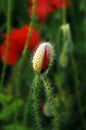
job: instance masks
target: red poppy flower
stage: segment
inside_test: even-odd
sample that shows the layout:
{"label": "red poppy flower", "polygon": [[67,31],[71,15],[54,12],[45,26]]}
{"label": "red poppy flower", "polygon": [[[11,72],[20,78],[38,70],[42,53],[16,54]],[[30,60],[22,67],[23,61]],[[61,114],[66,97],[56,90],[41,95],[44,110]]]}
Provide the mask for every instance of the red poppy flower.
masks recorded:
{"label": "red poppy flower", "polygon": [[[56,9],[56,7],[61,8],[63,8],[64,7],[63,2],[63,0],[36,0],[36,16],[37,16],[39,21],[41,21],[45,20],[47,15],[50,13],[55,11]],[[33,0],[29,0],[29,1],[31,5],[29,9],[28,8],[28,13],[29,13],[31,17],[32,13],[32,10]],[[65,0],[65,6],[68,7],[69,5],[68,0]]]}
{"label": "red poppy flower", "polygon": [[[35,28],[33,29],[32,30],[29,43],[28,48],[29,50],[34,51],[32,50],[36,49],[36,47],[40,44],[41,40],[41,38],[39,36],[38,32]],[[21,42],[19,42],[20,44],[19,43],[20,47],[22,47],[22,50],[24,48],[27,37],[28,32],[29,30],[29,26],[27,25],[25,26],[20,29],[21,33],[21,37],[23,37],[21,40]],[[23,35],[22,33],[23,31]]]}
{"label": "red poppy flower", "polygon": [[[12,65],[16,63],[24,48],[26,42],[27,36],[30,26],[26,25],[21,28],[19,29],[16,28],[11,30],[9,37],[8,52],[6,64],[8,65]],[[41,39],[36,29],[34,28],[33,28],[31,33],[30,40],[28,45],[28,49],[32,51],[38,46],[41,41]],[[0,54],[1,52],[1,59],[3,63],[5,60],[6,44],[6,40],[7,36],[5,34],[1,36],[5,38],[5,40],[1,45],[1,49]]]}
{"label": "red poppy flower", "polygon": [[[7,65],[12,65],[16,63],[19,57],[19,53],[18,53],[14,51],[9,47],[8,48],[8,52],[6,62]],[[1,50],[0,48],[1,54],[1,61],[4,62],[5,62],[5,58],[6,48],[6,42],[4,42],[1,46]]]}
{"label": "red poppy flower", "polygon": [[69,6],[69,4],[68,0],[51,0],[51,4],[58,7],[59,8],[64,8],[64,6],[67,7]]}
{"label": "red poppy flower", "polygon": [[[37,0],[36,3],[36,14],[39,20],[42,21],[45,19],[47,14],[45,14],[49,11],[47,10],[51,7],[48,7],[49,3],[49,0]],[[33,0],[30,0],[31,6],[28,11],[29,11],[30,16],[32,13],[32,8]]]}

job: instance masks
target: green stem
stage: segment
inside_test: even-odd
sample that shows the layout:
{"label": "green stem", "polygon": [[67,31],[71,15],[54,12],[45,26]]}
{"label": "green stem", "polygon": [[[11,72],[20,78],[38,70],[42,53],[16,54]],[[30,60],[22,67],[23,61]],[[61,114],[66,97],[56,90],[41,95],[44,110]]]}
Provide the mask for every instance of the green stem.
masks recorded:
{"label": "green stem", "polygon": [[[36,9],[36,0],[33,0],[33,7],[32,7],[32,18],[31,18],[30,27],[27,35],[27,39],[26,40],[25,46],[21,56],[23,53],[17,66],[17,75],[18,75],[18,77],[16,76],[17,78],[16,78],[18,83],[18,81],[21,75],[20,72],[24,59],[27,53],[26,53],[27,52],[27,48],[28,48],[29,42],[30,41],[30,36],[31,36],[32,28],[33,27],[33,23],[34,23],[35,9]],[[19,77],[19,78],[18,77]]]}
{"label": "green stem", "polygon": [[61,35],[61,31],[62,31],[60,27],[57,34],[56,43],[57,41],[57,48],[58,52],[57,53],[59,57],[59,55],[61,50],[60,49],[61,46],[60,43],[61,38],[60,40]]}
{"label": "green stem", "polygon": [[[20,79],[21,76],[21,73],[22,65],[27,53],[27,49],[29,44],[31,34],[34,21],[35,10],[36,6],[36,0],[33,0],[32,14],[31,22],[30,23],[30,27],[28,32],[26,41],[24,49],[22,53],[22,55],[18,64],[15,68],[16,72],[15,82],[16,94],[16,108],[17,106],[17,100],[20,94],[19,95],[20,90],[19,92],[20,88],[19,90],[20,82],[21,77]],[[18,114],[16,110],[15,118],[14,122],[15,120],[15,125],[16,125]]]}
{"label": "green stem", "polygon": [[62,17],[62,24],[64,25],[66,22],[66,11],[65,0],[63,0],[63,4]]}
{"label": "green stem", "polygon": [[[66,23],[66,9],[65,4],[65,0],[63,0],[63,4],[62,17],[62,25],[65,25]],[[66,35],[63,30],[63,43],[65,43],[65,38],[67,37],[65,37]]]}
{"label": "green stem", "polygon": [[[73,30],[74,35],[73,33],[74,37],[74,41],[76,39],[75,43],[77,41],[78,44],[79,40],[79,28],[76,27],[78,27],[76,21],[77,17],[76,19],[76,14],[75,13],[76,11],[74,7],[74,2],[72,1],[70,1],[71,8],[70,9],[70,14],[71,18],[74,31]],[[85,34],[86,34],[86,33],[85,32]]]}
{"label": "green stem", "polygon": [[54,112],[54,122],[55,130],[58,130],[58,119],[57,106],[54,98],[50,84],[48,78],[44,76],[42,76],[42,80],[44,84],[46,92],[46,94],[48,98],[51,102],[53,106]]}
{"label": "green stem", "polygon": [[29,43],[32,30],[33,26],[35,13],[36,7],[36,0],[33,0],[32,15],[31,22],[30,21],[30,26],[27,36],[27,38],[24,49],[22,53],[22,59],[25,55],[28,47],[28,43]]}
{"label": "green stem", "polygon": [[28,111],[29,113],[31,100],[32,92],[33,88],[31,88],[35,85],[33,83],[32,87],[28,88],[31,90],[29,90],[27,100],[25,106],[24,114],[23,121],[23,122],[24,127],[27,123]]}
{"label": "green stem", "polygon": [[[15,93],[15,97],[16,103],[15,108],[14,121],[14,130],[17,130],[17,119],[18,113],[17,109],[18,103],[18,93],[19,92]],[[17,86],[16,89],[17,91]]]}
{"label": "green stem", "polygon": [[38,102],[37,98],[38,92],[38,87],[39,83],[40,75],[36,75],[35,80],[33,92],[33,105],[34,115],[37,127],[37,130],[42,130],[42,128],[39,115],[38,108]]}
{"label": "green stem", "polygon": [[9,39],[10,28],[11,20],[11,0],[8,0],[7,4],[8,4],[7,18],[7,36],[8,36],[6,40],[6,44],[5,55],[5,60],[3,66],[1,77],[0,87],[0,91],[1,93],[4,81],[6,68],[6,62],[8,53],[8,49]]}
{"label": "green stem", "polygon": [[76,63],[72,55],[71,57],[72,66],[74,77],[74,84],[75,90],[77,101],[79,111],[81,119],[82,125],[83,125],[83,129],[86,130],[86,120],[85,122],[84,117],[82,111],[82,107],[80,95],[79,88],[79,84],[78,73]]}
{"label": "green stem", "polygon": [[32,13],[32,17],[29,30],[27,36],[27,38],[24,49],[22,53],[22,55],[19,62],[17,66],[17,70],[16,73],[17,71],[16,78],[16,85],[19,86],[20,80],[19,80],[21,76],[21,70],[24,59],[27,53],[26,54],[28,46],[30,39],[31,34],[34,21],[35,10],[36,6],[36,0],[33,0],[33,4]]}

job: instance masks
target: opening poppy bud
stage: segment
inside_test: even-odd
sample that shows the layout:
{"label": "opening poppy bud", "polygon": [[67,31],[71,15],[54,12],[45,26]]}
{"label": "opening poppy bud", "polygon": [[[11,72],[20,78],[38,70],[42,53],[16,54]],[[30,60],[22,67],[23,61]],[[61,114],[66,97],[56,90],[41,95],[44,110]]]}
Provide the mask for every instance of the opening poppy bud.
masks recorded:
{"label": "opening poppy bud", "polygon": [[42,73],[47,69],[49,68],[53,60],[53,57],[54,53],[52,45],[48,42],[45,42],[40,45],[39,46],[34,54],[32,62],[33,64],[33,68],[36,73]]}

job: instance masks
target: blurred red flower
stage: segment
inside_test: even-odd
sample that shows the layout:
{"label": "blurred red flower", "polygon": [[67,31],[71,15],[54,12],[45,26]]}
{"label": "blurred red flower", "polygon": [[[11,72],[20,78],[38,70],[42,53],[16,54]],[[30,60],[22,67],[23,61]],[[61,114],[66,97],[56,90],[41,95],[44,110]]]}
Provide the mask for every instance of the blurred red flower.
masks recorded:
{"label": "blurred red flower", "polygon": [[[41,21],[45,20],[48,14],[55,11],[57,7],[59,8],[63,8],[64,7],[63,2],[63,0],[36,0],[36,16],[37,16],[39,21]],[[33,0],[29,0],[29,3],[32,5],[28,8],[28,12],[31,17],[32,13],[32,10]],[[68,0],[65,0],[65,6],[68,7],[69,5],[69,4]]]}
{"label": "blurred red flower", "polygon": [[56,7],[60,8],[64,8],[65,5],[66,8],[69,7],[69,4],[68,0],[51,0],[51,4]]}
{"label": "blurred red flower", "polygon": [[[30,26],[26,25],[21,28],[19,29],[16,28],[11,30],[9,37],[8,52],[6,64],[8,65],[12,65],[16,63],[24,48],[26,42],[27,36],[29,29]],[[40,35],[39,37],[38,31],[34,28],[33,28],[31,33],[30,40],[28,45],[28,49],[32,51],[40,44],[41,40]],[[1,48],[0,53],[2,62],[5,62],[5,58],[6,46],[6,40],[7,36],[8,35],[4,34],[2,36],[5,40],[1,45],[0,50]]]}

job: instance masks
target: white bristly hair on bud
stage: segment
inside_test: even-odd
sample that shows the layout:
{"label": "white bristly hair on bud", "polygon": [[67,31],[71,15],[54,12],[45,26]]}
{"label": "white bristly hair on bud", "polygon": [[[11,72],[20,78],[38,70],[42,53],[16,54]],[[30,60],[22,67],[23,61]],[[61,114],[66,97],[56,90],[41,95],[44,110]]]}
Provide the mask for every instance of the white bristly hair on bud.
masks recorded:
{"label": "white bristly hair on bud", "polygon": [[[53,59],[54,55],[53,46],[49,43],[51,42],[42,42],[39,46],[35,52],[33,56],[32,62],[33,64],[33,68],[36,73],[41,73],[43,71],[43,72],[51,66]],[[42,68],[43,62],[44,64],[43,68],[44,66],[45,68],[44,69]],[[47,68],[46,66],[47,64]]]}

